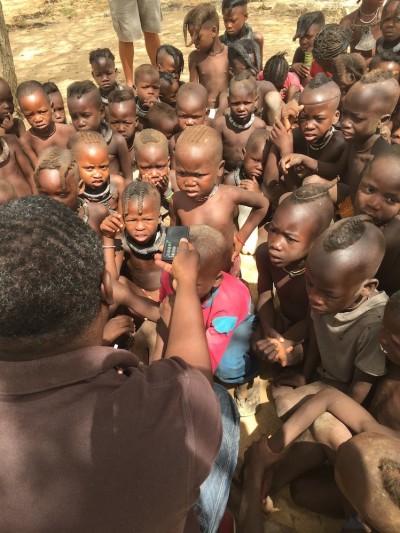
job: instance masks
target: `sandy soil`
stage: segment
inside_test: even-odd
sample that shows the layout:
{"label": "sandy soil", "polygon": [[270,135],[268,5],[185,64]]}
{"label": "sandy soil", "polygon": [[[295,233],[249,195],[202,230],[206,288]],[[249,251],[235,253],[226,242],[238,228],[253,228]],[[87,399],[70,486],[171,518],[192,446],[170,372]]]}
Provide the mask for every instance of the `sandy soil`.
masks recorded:
{"label": "sandy soil", "polygon": [[[58,84],[64,96],[69,83],[91,77],[91,72],[87,57],[91,49],[107,46],[117,53],[117,40],[112,27],[107,0],[18,0],[2,0],[6,22],[10,29],[10,37],[18,81],[36,79],[42,82],[50,80]],[[292,40],[298,16],[308,10],[323,9],[328,22],[337,22],[344,13],[355,9],[355,1],[301,1],[295,2],[286,1],[277,3],[249,2],[250,19],[249,23],[264,35],[264,60],[279,51],[286,50],[290,59],[296,47]],[[277,510],[268,517],[267,532],[332,533],[341,530],[338,522],[301,510],[291,503],[288,490],[283,490],[274,503]],[[245,449],[264,432],[270,434],[280,424],[269,401],[264,386],[262,394],[262,403],[255,416],[242,419],[239,466]],[[174,44],[184,52],[186,64],[189,51],[185,46],[183,40],[182,23],[185,12],[198,2],[193,0],[171,1],[161,0],[164,18],[161,39],[163,43]],[[253,258],[247,256],[242,259],[244,276],[250,283],[254,294],[257,275]],[[148,62],[142,39],[135,45],[135,65]],[[235,512],[240,493],[233,487],[231,495],[231,502]],[[221,2],[214,2],[218,10]],[[265,386],[270,377],[265,375]],[[186,70],[182,79],[188,79]],[[122,68],[119,80],[123,81]]]}

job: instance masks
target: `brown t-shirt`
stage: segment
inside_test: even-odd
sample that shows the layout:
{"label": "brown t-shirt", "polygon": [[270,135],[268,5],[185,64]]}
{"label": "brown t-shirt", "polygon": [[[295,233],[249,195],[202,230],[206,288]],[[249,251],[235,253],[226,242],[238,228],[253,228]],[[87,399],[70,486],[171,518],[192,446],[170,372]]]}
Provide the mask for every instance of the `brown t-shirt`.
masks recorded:
{"label": "brown t-shirt", "polygon": [[[92,347],[52,357],[23,362],[0,362],[0,482],[1,498],[0,531],[17,533],[84,532],[178,533],[184,531],[199,531],[196,522],[191,515],[191,507],[198,497],[199,487],[208,474],[218,452],[221,434],[220,409],[211,387],[203,375],[178,358],[160,360],[149,367],[142,366],[132,353],[107,347]],[[117,373],[116,366],[126,369],[124,374]]]}

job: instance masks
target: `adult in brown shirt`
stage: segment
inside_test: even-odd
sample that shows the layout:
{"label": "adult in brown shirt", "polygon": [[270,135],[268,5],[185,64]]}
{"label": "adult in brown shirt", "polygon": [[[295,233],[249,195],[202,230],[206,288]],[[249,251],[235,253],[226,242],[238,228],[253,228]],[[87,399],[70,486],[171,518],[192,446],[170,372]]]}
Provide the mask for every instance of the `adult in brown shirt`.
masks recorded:
{"label": "adult in brown shirt", "polygon": [[143,533],[199,531],[191,508],[197,498],[200,485],[209,473],[220,445],[220,418],[219,407],[210,385],[212,377],[201,309],[196,290],[199,261],[197,252],[182,242],[173,266],[176,288],[174,311],[170,324],[166,358],[148,367],[143,367],[132,353],[101,346],[103,331],[112,297],[112,289],[107,274],[103,276],[102,249],[97,237],[71,210],[49,198],[33,196],[6,203],[0,211],[0,447],[1,509],[0,532],[128,532]]}

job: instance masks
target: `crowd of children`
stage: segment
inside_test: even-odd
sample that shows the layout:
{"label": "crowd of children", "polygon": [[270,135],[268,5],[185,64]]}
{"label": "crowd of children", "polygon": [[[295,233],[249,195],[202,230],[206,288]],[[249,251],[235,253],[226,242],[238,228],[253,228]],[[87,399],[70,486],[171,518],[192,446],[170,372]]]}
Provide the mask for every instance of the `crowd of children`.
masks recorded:
{"label": "crowd of children", "polygon": [[[300,15],[294,37],[300,43],[290,62],[285,51],[264,60],[263,36],[249,25],[247,0],[222,0],[221,13],[225,31],[220,29],[220,16],[213,4],[201,3],[189,10],[182,21],[185,44],[196,47],[188,57],[188,83],[180,80],[185,68],[182,52],[170,43],[159,47],[154,63],[136,67],[133,88],[121,84],[112,51],[105,47],[89,52],[92,79],[78,80],[68,86],[65,100],[54,82],[22,81],[15,94],[25,121],[14,117],[14,102],[8,82],[0,78],[0,205],[28,195],[45,195],[68,207],[101,238],[105,262],[116,295],[103,336],[105,344],[133,349],[147,366],[165,355],[176,287],[173,271],[159,260],[169,226],[189,226],[189,240],[199,253],[197,294],[201,304],[214,381],[234,389],[234,398],[241,417],[254,414],[260,402],[260,371],[272,369],[275,377],[268,387],[283,428],[254,444],[246,453],[242,483],[243,495],[238,518],[240,532],[263,532],[262,500],[290,482],[294,501],[306,508],[347,519],[344,528],[361,528],[363,523],[382,533],[396,531],[400,524],[399,364],[400,330],[400,110],[400,0],[363,0],[360,7],[341,21],[328,24],[321,10]],[[240,253],[255,254],[258,276],[258,298],[254,309],[247,283],[241,279]],[[203,531],[217,531],[221,513],[217,514],[215,529],[203,525]],[[353,489],[357,479],[364,492]],[[379,487],[379,501],[371,501]]]}

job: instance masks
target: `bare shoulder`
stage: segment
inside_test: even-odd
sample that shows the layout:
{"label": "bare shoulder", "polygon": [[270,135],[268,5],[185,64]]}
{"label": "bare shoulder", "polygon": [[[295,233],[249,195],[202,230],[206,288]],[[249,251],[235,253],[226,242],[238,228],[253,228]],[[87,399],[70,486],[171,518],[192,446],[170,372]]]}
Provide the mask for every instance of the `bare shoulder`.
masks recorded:
{"label": "bare shoulder", "polygon": [[263,98],[265,94],[272,91],[277,92],[276,88],[275,87],[271,82],[264,80],[258,80],[257,82],[257,86],[261,97]]}
{"label": "bare shoulder", "polygon": [[256,116],[254,120],[254,121],[253,125],[254,129],[265,129],[266,127],[266,123],[260,118]]}
{"label": "bare shoulder", "polygon": [[220,116],[214,120],[213,126],[215,130],[221,132],[224,127],[226,127],[226,119],[224,115],[222,116]]}
{"label": "bare shoulder", "polygon": [[87,202],[87,205],[89,213],[89,218],[92,216],[97,220],[100,222],[109,215],[109,211],[107,207],[104,205],[99,203],[91,202]]}
{"label": "bare shoulder", "polygon": [[126,147],[126,142],[124,138],[119,133],[115,132],[113,132],[113,139],[115,140],[117,148],[118,147]]}
{"label": "bare shoulder", "polygon": [[254,32],[254,40],[258,43],[263,43],[264,39],[262,33],[258,32]]}
{"label": "bare shoulder", "polygon": [[196,50],[194,50],[189,54],[188,58],[189,64],[193,64],[191,65],[197,64],[204,60],[206,56],[205,55],[205,54],[200,52]]}
{"label": "bare shoulder", "polygon": [[6,142],[10,149],[14,150],[22,148],[21,147],[20,142],[16,135],[12,134],[6,134],[1,137],[6,141]]}
{"label": "bare shoulder", "polygon": [[230,172],[226,174],[223,179],[224,180],[223,184],[228,185],[230,185],[235,186],[234,177],[234,172]]}
{"label": "bare shoulder", "polygon": [[354,19],[354,16],[357,14],[358,10],[355,10],[341,19],[340,21],[340,25],[346,26],[350,26],[352,23]]}
{"label": "bare shoulder", "polygon": [[117,174],[111,174],[110,177],[110,182],[120,190],[125,188],[125,180],[121,175]]}
{"label": "bare shoulder", "polygon": [[62,134],[62,135],[69,136],[69,137],[75,134],[76,132],[74,126],[69,124],[55,123],[56,129],[56,131]]}

